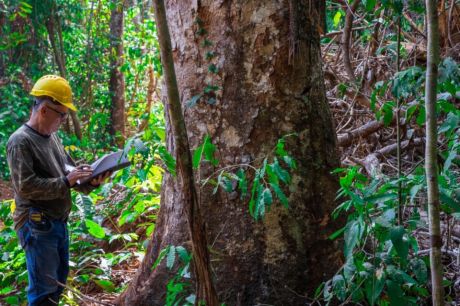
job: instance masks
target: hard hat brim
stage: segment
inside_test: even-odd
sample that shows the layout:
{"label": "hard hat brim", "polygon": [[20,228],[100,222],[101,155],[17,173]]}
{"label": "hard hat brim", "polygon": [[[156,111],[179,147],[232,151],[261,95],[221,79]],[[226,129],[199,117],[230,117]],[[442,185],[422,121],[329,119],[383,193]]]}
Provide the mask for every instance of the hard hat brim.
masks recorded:
{"label": "hard hat brim", "polygon": [[56,102],[60,102],[59,103],[73,111],[77,111],[77,109],[73,103],[71,101],[67,102],[60,101],[57,97],[55,97],[54,93],[49,91],[33,89],[30,93],[33,96],[39,97],[42,96],[47,96],[53,98]]}

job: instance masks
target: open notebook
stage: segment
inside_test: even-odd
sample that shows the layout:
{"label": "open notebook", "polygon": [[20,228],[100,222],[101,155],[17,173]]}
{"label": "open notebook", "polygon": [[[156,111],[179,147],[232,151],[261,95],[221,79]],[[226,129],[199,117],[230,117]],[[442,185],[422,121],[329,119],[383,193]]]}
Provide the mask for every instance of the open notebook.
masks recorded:
{"label": "open notebook", "polygon": [[[85,184],[91,180],[106,172],[111,171],[113,172],[121,169],[131,165],[130,161],[128,160],[127,155],[125,151],[120,150],[116,152],[110,153],[103,156],[91,164],[91,167],[93,170],[92,176],[84,180],[78,181],[77,182],[78,185],[82,185]],[[72,171],[75,167],[69,166],[71,165],[66,165],[66,171]]]}

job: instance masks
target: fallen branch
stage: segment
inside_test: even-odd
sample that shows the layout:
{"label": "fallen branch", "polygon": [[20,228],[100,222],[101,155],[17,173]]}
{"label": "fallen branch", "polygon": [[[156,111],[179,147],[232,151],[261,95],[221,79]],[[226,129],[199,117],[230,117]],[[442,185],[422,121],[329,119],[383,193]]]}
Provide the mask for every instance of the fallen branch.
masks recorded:
{"label": "fallen branch", "polygon": [[[338,30],[340,31],[333,31],[326,33],[323,36],[322,34],[322,38],[329,37],[335,37],[343,34],[343,30]],[[373,27],[374,25],[370,24],[372,25],[361,26],[359,27],[355,27],[351,29],[352,32],[356,31],[363,30]]]}
{"label": "fallen branch", "polygon": [[426,36],[424,32],[419,28],[408,14],[407,12],[404,12],[403,15],[405,19],[409,22],[409,24],[413,30],[414,29],[417,32],[425,39],[426,39]]}
{"label": "fallen branch", "polygon": [[354,139],[359,138],[365,137],[379,130],[384,127],[384,125],[383,121],[379,121],[375,120],[367,123],[364,125],[349,132],[341,134],[338,135],[338,146],[341,147],[346,147],[350,145]]}
{"label": "fallen branch", "polygon": [[[397,150],[397,143],[384,147],[369,155],[364,159],[349,158],[362,165],[365,169],[368,174],[373,177],[381,177],[383,176],[380,165],[380,161],[383,156],[391,154]],[[404,150],[410,147],[409,145],[415,146],[419,146],[425,144],[425,138],[417,138],[412,140],[408,140],[401,142],[401,150]]]}

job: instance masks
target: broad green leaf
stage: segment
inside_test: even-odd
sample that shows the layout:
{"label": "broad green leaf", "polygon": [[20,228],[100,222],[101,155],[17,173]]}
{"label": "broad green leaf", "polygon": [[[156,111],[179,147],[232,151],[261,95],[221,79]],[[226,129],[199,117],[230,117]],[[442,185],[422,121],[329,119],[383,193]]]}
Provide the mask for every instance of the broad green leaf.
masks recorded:
{"label": "broad green leaf", "polygon": [[116,288],[114,284],[111,281],[103,279],[101,280],[95,280],[95,283],[106,291],[109,292],[114,292]]}
{"label": "broad green leaf", "polygon": [[356,246],[362,234],[362,230],[360,222],[357,220],[356,220],[349,222],[346,226],[346,227],[344,235],[345,242],[344,249],[344,253],[346,258],[350,258],[353,252],[354,247]]}
{"label": "broad green leaf", "polygon": [[175,246],[170,246],[169,248],[169,252],[168,252],[166,260],[166,264],[167,268],[172,269],[173,265],[174,266],[176,250]]}
{"label": "broad green leaf", "polygon": [[389,297],[390,297],[390,305],[393,306],[405,306],[407,305],[407,301],[404,297],[404,292],[401,288],[400,285],[395,282],[391,280],[387,280],[386,283],[388,288],[387,292]]}
{"label": "broad green leaf", "polygon": [[159,255],[152,266],[152,270],[154,270],[161,262],[169,251],[170,247],[170,246],[167,247],[161,250]]}
{"label": "broad green leaf", "polygon": [[254,218],[257,220],[261,217],[263,217],[265,213],[265,206],[263,192],[263,186],[261,185],[259,185],[257,190],[256,192],[257,196],[255,200],[256,207],[255,208]]}
{"label": "broad green leaf", "polygon": [[333,18],[333,24],[335,28],[337,28],[342,18],[343,14],[344,13],[340,10],[338,10],[335,14]]}
{"label": "broad green leaf", "polygon": [[403,226],[394,226],[390,231],[390,237],[394,247],[395,247],[396,251],[401,259],[402,263],[406,262],[408,254],[409,249],[409,245],[408,241],[404,239],[405,230]]}
{"label": "broad green leaf", "polygon": [[383,290],[385,283],[385,278],[381,276],[380,277],[375,274],[377,273],[374,273],[373,277],[366,280],[365,285],[365,291],[366,297],[370,305],[375,305],[380,295]]}
{"label": "broad green leaf", "polygon": [[177,246],[176,248],[176,252],[177,252],[180,258],[184,263],[188,263],[190,261],[191,257],[189,253],[187,251],[183,246]]}
{"label": "broad green leaf", "polygon": [[19,297],[17,296],[9,296],[4,299],[4,300],[7,304],[12,305],[20,305],[19,301]]}
{"label": "broad green leaf", "polygon": [[0,295],[6,295],[12,291],[13,291],[14,288],[10,286],[9,286],[2,288],[0,291]]}
{"label": "broad green leaf", "polygon": [[214,145],[212,143],[209,135],[206,135],[202,145],[201,145],[194,151],[193,156],[193,167],[197,169],[200,164],[204,153],[205,160],[209,161],[212,165],[216,166],[218,165],[218,161],[214,156],[216,149]]}
{"label": "broad green leaf", "polygon": [[278,184],[272,183],[270,183],[270,185],[278,198],[283,205],[287,208],[289,207],[288,200],[286,196]]}
{"label": "broad green leaf", "polygon": [[369,196],[365,198],[364,197],[364,201],[371,203],[382,203],[391,200],[397,199],[398,195],[395,193],[385,193],[381,194],[378,194]]}
{"label": "broad green leaf", "polygon": [[286,184],[289,184],[291,179],[290,175],[289,175],[288,171],[287,171],[281,167],[279,163],[277,158],[275,157],[273,162],[270,166],[272,171],[278,176],[278,178]]}
{"label": "broad green leaf", "polygon": [[282,138],[278,140],[276,147],[275,152],[279,157],[283,157],[289,154],[287,152],[285,149],[285,140],[286,139]]}
{"label": "broad green leaf", "polygon": [[416,123],[420,126],[424,125],[426,120],[426,111],[424,106],[422,105],[420,105],[419,112],[416,118]]}
{"label": "broad green leaf", "polygon": [[450,208],[454,210],[454,212],[460,212],[460,203],[457,202],[457,201],[447,194],[446,190],[445,190],[442,188],[440,188],[440,198],[441,202],[447,204]]}
{"label": "broad green leaf", "polygon": [[337,297],[340,301],[344,301],[347,298],[348,292],[347,292],[345,280],[343,276],[339,274],[337,274],[333,276],[332,280],[332,284],[333,290]]}
{"label": "broad green leaf", "polygon": [[393,209],[389,209],[385,211],[384,210],[383,214],[378,217],[374,219],[375,223],[380,225],[381,226],[387,228],[391,228],[389,227],[393,226],[395,219],[395,210]]}
{"label": "broad green leaf", "polygon": [[167,150],[164,146],[160,146],[158,149],[159,154],[161,158],[166,165],[168,170],[171,174],[172,176],[176,176],[176,161],[174,158]]}
{"label": "broad green leaf", "polygon": [[241,192],[241,198],[245,198],[248,193],[248,184],[244,170],[240,168],[237,172],[236,174],[238,178],[238,188]]}
{"label": "broad green leaf", "polygon": [[155,228],[155,223],[153,223],[147,227],[146,232],[146,236],[149,237],[151,236]]}
{"label": "broad green leaf", "polygon": [[372,12],[374,9],[376,4],[376,0],[365,0],[364,2],[366,10],[369,12]]}
{"label": "broad green leaf", "polygon": [[105,233],[103,228],[100,225],[93,221],[88,219],[86,219],[85,222],[86,227],[88,228],[88,232],[93,236],[96,238],[101,239],[105,237]]}
{"label": "broad green leaf", "polygon": [[268,206],[272,204],[273,200],[272,194],[269,188],[265,188],[263,192],[263,198],[264,204]]}

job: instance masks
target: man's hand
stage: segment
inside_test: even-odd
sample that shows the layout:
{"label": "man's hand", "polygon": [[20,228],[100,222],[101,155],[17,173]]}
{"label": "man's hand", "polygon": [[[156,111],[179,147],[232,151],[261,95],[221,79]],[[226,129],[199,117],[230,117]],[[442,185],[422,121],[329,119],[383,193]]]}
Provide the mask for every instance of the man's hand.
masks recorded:
{"label": "man's hand", "polygon": [[71,188],[72,187],[80,180],[83,180],[90,177],[91,176],[93,171],[90,166],[79,166],[72,171],[66,176],[69,182]]}
{"label": "man's hand", "polygon": [[97,187],[103,183],[104,183],[105,180],[111,176],[113,172],[112,171],[108,171],[108,172],[102,174],[92,180],[91,180],[90,184],[95,187]]}

